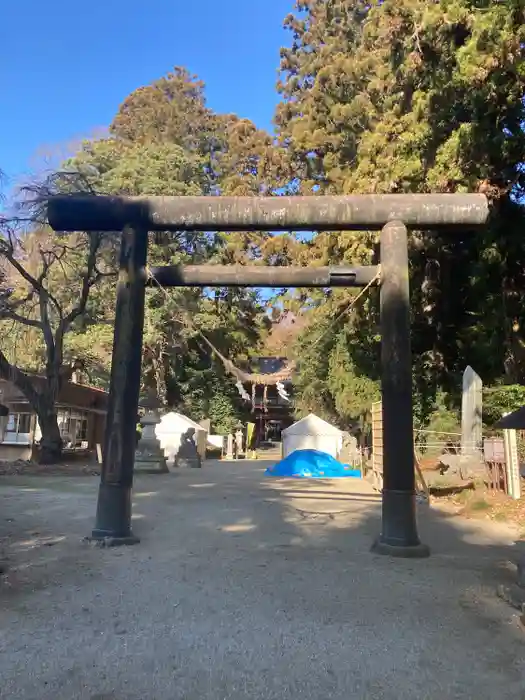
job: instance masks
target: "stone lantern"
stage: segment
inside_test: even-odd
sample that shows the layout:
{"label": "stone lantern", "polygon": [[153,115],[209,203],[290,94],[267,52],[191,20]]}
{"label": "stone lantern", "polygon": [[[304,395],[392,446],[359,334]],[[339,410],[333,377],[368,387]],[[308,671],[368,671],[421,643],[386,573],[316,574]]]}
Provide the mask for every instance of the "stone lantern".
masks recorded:
{"label": "stone lantern", "polygon": [[141,418],[140,423],[142,427],[142,433],[135,451],[134,472],[167,473],[168,469],[165,456],[155,432],[155,426],[160,423],[160,419],[159,410],[162,405],[155,392],[150,391],[142,405],[146,410],[146,414]]}

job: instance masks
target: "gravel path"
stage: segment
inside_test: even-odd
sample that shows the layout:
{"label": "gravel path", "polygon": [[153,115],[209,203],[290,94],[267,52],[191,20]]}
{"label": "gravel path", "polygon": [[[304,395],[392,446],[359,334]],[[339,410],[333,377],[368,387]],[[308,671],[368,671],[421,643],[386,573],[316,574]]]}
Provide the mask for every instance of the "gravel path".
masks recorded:
{"label": "gravel path", "polygon": [[236,700],[461,699],[492,700],[496,698],[523,700],[525,636],[517,624],[515,613],[494,596],[495,585],[513,576],[506,563],[516,535],[509,527],[457,519],[421,507],[421,531],[434,556],[424,561],[391,560],[368,553],[379,526],[379,502],[366,483],[356,480],[321,481],[273,480],[263,477],[263,463],[208,463],[203,469],[159,476],[143,475],[137,479],[134,500],[135,531],[143,540],[135,547],[105,550],[80,542],[92,527],[98,481],[94,478],[3,476],[0,481],[0,545],[8,555],[11,569],[0,585],[0,698],[8,700]]}

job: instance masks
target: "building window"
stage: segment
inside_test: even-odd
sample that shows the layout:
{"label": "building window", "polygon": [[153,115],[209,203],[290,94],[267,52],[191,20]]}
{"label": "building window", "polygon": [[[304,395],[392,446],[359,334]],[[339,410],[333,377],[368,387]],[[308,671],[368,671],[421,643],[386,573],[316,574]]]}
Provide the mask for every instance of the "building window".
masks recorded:
{"label": "building window", "polygon": [[79,421],[78,425],[77,440],[81,445],[87,441],[88,423],[87,415],[85,416]]}
{"label": "building window", "polygon": [[10,413],[7,419],[7,423],[3,439],[3,443],[31,444],[31,433],[32,415],[29,413]]}
{"label": "building window", "polygon": [[57,415],[59,428],[65,449],[86,449],[88,446],[87,440],[88,426],[88,414],[85,412],[81,412],[74,410],[64,409],[59,411]]}

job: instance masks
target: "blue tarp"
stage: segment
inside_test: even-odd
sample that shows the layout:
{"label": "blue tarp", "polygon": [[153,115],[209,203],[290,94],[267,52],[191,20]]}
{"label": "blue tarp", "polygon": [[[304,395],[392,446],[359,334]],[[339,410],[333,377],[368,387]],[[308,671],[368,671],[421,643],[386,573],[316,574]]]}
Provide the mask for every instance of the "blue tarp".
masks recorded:
{"label": "blue tarp", "polygon": [[277,477],[312,478],[330,478],[353,477],[361,477],[360,470],[348,465],[341,464],[329,454],[315,450],[310,449],[306,450],[296,450],[281,461],[270,467],[265,471],[265,475]]}

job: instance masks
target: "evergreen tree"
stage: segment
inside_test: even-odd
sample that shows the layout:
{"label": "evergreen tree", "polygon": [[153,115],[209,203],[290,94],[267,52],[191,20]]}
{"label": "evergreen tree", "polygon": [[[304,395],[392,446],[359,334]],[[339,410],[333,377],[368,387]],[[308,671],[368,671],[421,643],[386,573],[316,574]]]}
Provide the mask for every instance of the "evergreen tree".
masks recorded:
{"label": "evergreen tree", "polygon": [[[525,16],[522,2],[446,0],[430,3],[419,0],[377,0],[368,3],[346,0],[304,0],[296,3],[296,13],[286,20],[294,39],[291,47],[282,51],[280,90],[283,98],[276,115],[279,137],[289,158],[289,172],[297,174],[292,190],[308,193],[485,192],[493,204],[493,219],[485,231],[446,235],[415,233],[411,239],[412,341],[415,360],[415,387],[422,420],[431,413],[439,387],[460,390],[459,376],[466,364],[472,364],[487,383],[505,374],[510,381],[524,381],[523,309],[517,291],[523,285],[524,249],[518,242],[525,218],[519,200],[524,188],[524,62]],[[309,249],[310,258],[333,262],[373,260],[374,235],[328,234],[317,235]],[[347,332],[354,337],[351,347],[366,340],[367,332],[361,318],[350,323]],[[377,311],[369,308],[371,326],[367,336],[375,334]],[[333,308],[327,304],[325,313],[333,316]]]}
{"label": "evergreen tree", "polygon": [[[128,195],[183,195],[264,193],[274,161],[270,138],[247,121],[228,115],[216,115],[206,107],[202,84],[182,69],[177,70],[148,87],[135,91],[122,105],[111,127],[112,138],[87,142],[69,166],[82,172],[97,192]],[[232,420],[244,410],[233,382],[200,339],[198,331],[203,331],[226,356],[245,361],[256,349],[267,325],[263,309],[254,291],[217,289],[212,292],[192,289],[162,290],[155,286],[147,292],[144,340],[143,380],[170,404],[200,415],[218,402],[208,397],[207,387],[215,387],[213,396],[223,395],[219,422],[225,423],[224,410],[228,405]],[[150,241],[149,265],[255,261],[261,258],[261,249],[267,234],[252,235],[212,233],[157,233]]]}

